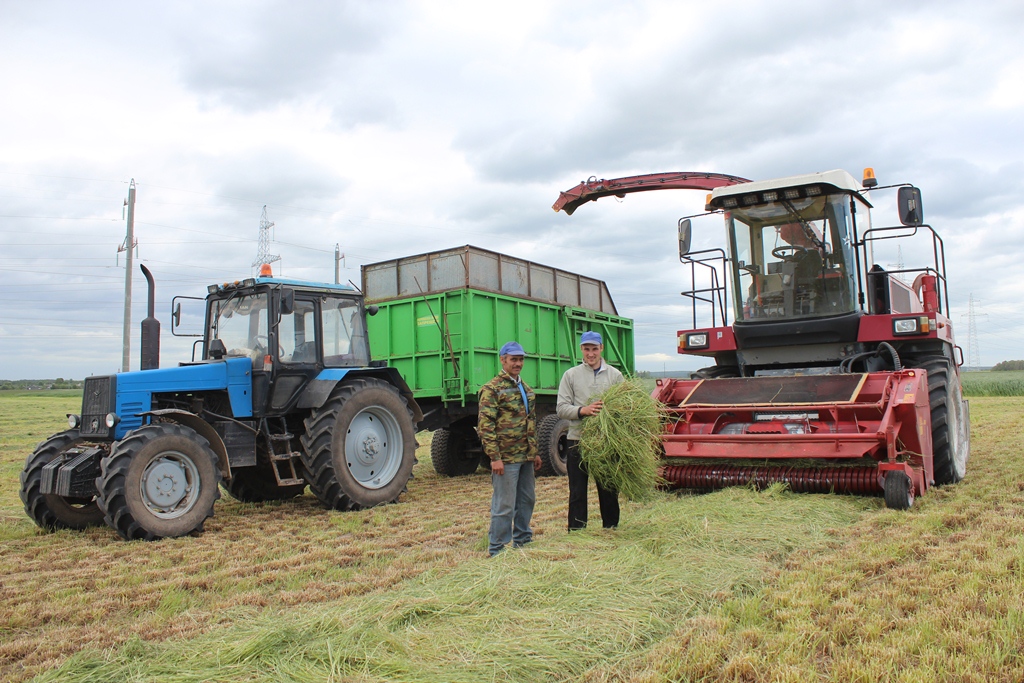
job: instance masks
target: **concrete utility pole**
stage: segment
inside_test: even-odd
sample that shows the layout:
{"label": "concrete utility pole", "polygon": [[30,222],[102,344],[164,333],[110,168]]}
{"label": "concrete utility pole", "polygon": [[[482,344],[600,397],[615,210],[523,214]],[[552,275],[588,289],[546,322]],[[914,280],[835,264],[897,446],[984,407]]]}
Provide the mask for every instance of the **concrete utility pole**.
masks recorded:
{"label": "concrete utility pole", "polygon": [[340,284],[340,273],[339,264],[345,259],[345,254],[340,252],[340,244],[336,243],[335,254],[335,284]]}
{"label": "concrete utility pole", "polygon": [[127,204],[127,236],[123,246],[126,253],[126,270],[124,308],[123,341],[122,372],[128,372],[130,363],[131,319],[133,260],[133,251],[136,245],[134,234],[134,209],[136,192],[135,179],[131,179]]}

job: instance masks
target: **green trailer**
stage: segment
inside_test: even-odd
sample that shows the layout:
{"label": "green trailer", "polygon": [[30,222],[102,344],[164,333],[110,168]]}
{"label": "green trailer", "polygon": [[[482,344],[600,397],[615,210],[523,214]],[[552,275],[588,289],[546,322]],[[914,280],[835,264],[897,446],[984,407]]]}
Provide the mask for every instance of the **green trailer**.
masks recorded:
{"label": "green trailer", "polygon": [[425,416],[418,427],[434,431],[431,453],[435,470],[446,476],[469,474],[486,462],[475,432],[478,390],[501,370],[497,351],[504,342],[514,339],[522,344],[527,354],[522,376],[537,394],[538,438],[545,474],[565,474],[565,422],[554,414],[559,381],[566,369],[582,361],[578,340],[582,331],[593,330],[603,334],[606,361],[628,375],[635,371],[633,320],[619,316],[605,282],[472,246],[471,245],[362,266],[362,284],[367,306],[378,311],[366,319],[372,359],[399,370]]}

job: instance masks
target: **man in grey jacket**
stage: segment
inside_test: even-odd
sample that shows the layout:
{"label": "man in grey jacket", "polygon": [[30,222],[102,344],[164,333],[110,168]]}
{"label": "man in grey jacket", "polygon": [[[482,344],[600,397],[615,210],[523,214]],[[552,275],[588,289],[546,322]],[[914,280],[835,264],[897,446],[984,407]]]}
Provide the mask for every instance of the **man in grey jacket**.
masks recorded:
{"label": "man in grey jacket", "polygon": [[[613,385],[623,381],[623,375],[615,368],[605,363],[602,356],[603,340],[599,332],[587,331],[582,334],[580,341],[583,363],[567,370],[561,379],[558,394],[556,410],[559,417],[569,421],[567,460],[567,471],[569,486],[568,531],[585,528],[587,524],[587,493],[589,476],[580,460],[579,447],[581,419],[599,414],[603,402],[594,398]],[[605,489],[597,483],[599,503],[603,527],[614,528],[618,525],[620,512],[617,491]]]}

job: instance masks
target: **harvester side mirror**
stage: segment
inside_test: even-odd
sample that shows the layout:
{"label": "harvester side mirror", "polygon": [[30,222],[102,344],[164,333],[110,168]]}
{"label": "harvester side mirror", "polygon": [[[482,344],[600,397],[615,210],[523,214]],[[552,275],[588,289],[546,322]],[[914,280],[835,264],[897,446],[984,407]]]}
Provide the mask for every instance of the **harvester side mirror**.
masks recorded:
{"label": "harvester side mirror", "polygon": [[912,186],[899,187],[897,200],[898,206],[899,216],[901,224],[908,226],[917,226],[923,224],[923,209],[920,189]]}
{"label": "harvester side mirror", "polygon": [[679,257],[681,258],[690,252],[691,234],[691,220],[687,218],[685,219],[680,219],[678,223]]}
{"label": "harvester side mirror", "polygon": [[281,315],[290,315],[294,310],[294,291],[290,288],[283,288],[281,291],[281,303],[280,307]]}

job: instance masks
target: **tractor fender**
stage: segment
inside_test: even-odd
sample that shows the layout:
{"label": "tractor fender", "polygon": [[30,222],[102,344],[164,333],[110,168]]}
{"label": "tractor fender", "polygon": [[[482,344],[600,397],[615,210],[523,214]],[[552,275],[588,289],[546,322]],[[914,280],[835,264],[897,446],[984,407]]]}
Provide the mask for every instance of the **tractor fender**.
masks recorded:
{"label": "tractor fender", "polygon": [[159,417],[162,421],[174,422],[190,428],[205,438],[216,455],[223,479],[227,482],[231,477],[231,471],[226,447],[217,431],[206,421],[194,413],[177,409],[160,409],[141,413],[140,415],[145,416]]}
{"label": "tractor fender", "polygon": [[316,409],[321,407],[328,399],[336,386],[344,380],[350,378],[371,377],[383,380],[393,385],[405,399],[413,413],[414,423],[417,424],[423,420],[424,416],[408,385],[396,369],[388,367],[364,369],[324,369],[303,388],[296,407],[304,409]]}

